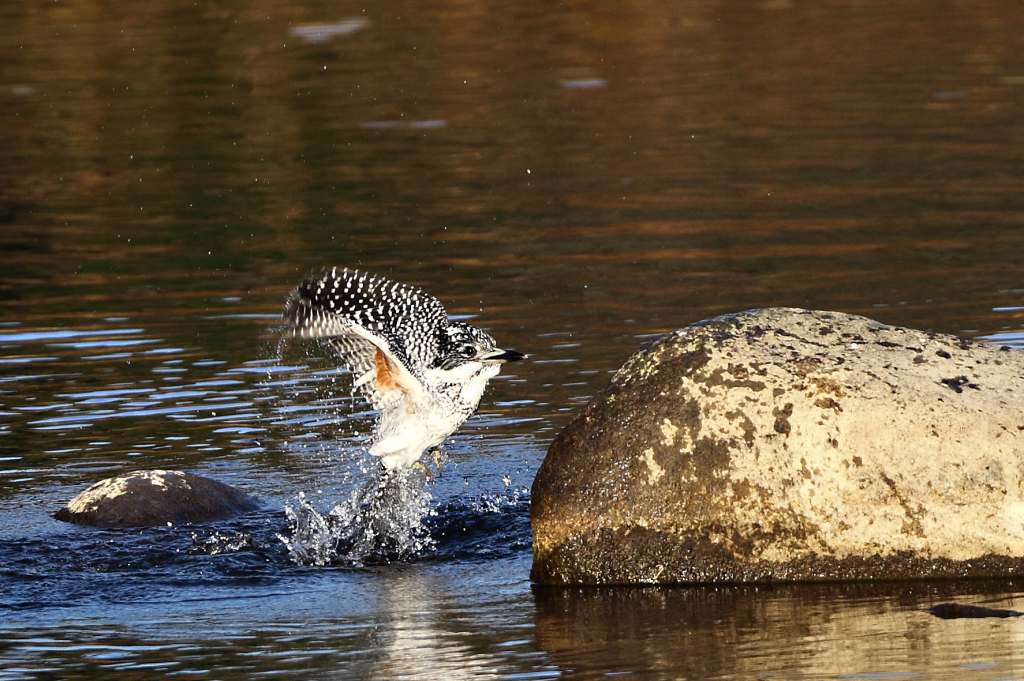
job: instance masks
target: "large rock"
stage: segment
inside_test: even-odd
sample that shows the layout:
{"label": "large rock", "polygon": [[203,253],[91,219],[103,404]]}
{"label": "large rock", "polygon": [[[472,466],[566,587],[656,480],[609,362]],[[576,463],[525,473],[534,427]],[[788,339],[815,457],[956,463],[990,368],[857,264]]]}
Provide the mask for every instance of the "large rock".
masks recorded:
{"label": "large rock", "polygon": [[239,490],[209,478],[179,471],[152,470],[134,472],[100,481],[87,488],[54,514],[57,519],[70,522],[101,527],[124,527],[206,522],[226,518],[258,508],[258,501]]}
{"label": "large rock", "polygon": [[532,493],[533,579],[541,583],[580,584],[687,583],[857,579],[1024,574],[1024,353],[948,336],[889,326],[855,315],[790,309],[767,309],[720,317],[672,333],[626,362],[609,384],[555,439],[535,480]]}

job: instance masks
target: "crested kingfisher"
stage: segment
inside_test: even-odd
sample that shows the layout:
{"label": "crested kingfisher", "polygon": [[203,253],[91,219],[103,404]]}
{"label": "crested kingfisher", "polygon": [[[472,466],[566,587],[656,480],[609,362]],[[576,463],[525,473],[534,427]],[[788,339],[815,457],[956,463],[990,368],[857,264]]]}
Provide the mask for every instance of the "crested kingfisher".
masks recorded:
{"label": "crested kingfisher", "polygon": [[291,336],[322,340],[342,364],[352,372],[354,387],[381,413],[370,452],[378,457],[388,471],[415,466],[424,451],[438,446],[477,409],[488,380],[497,375],[505,362],[520,360],[527,356],[514,350],[500,348],[489,334],[466,323],[451,321],[439,300],[422,289],[356,270],[332,268],[305,279],[291,292],[282,315]]}

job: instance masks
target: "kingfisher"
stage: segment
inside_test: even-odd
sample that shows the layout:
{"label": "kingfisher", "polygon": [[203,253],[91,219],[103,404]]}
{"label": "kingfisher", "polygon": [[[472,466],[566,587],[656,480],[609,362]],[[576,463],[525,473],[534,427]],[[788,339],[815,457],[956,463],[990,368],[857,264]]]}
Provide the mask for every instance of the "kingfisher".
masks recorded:
{"label": "kingfisher", "polygon": [[440,300],[420,288],[354,269],[334,267],[306,278],[289,294],[282,317],[291,336],[321,340],[353,376],[353,385],[380,414],[370,451],[388,471],[416,466],[424,452],[438,446],[475,412],[489,380],[499,373],[504,363],[526,358],[522,352],[500,348],[489,334],[469,324],[450,320]]}

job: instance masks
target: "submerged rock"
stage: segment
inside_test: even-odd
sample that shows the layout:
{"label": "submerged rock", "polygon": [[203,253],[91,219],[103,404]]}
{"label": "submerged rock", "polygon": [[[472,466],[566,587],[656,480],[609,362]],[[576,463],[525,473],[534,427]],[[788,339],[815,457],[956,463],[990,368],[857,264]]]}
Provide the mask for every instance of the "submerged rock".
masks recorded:
{"label": "submerged rock", "polygon": [[204,522],[226,518],[256,509],[259,503],[252,497],[235,488],[208,478],[180,471],[154,470],[135,472],[103,480],[92,485],[55,513],[55,518],[69,522],[100,527],[125,527]]}
{"label": "submerged rock", "polygon": [[672,333],[628,360],[608,385],[554,440],[532,487],[533,579],[542,583],[575,584],[692,583],[1024,575],[1024,354],[950,336],[894,327],[854,315],[793,309],[766,309],[719,317]]}
{"label": "submerged rock", "polygon": [[973,605],[950,602],[938,604],[929,608],[928,612],[937,617],[943,619],[982,618],[1011,618],[1024,616],[1024,612],[1006,609],[997,609]]}

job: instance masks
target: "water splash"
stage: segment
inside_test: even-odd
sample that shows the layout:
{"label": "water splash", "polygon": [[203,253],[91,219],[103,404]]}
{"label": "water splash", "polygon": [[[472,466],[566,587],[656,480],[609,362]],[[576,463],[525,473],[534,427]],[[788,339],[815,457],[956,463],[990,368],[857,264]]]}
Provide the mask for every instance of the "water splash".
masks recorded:
{"label": "water splash", "polygon": [[[322,566],[333,565],[355,566],[411,559],[436,547],[426,521],[437,512],[431,509],[432,498],[424,472],[418,469],[384,472],[379,460],[368,453],[367,446],[377,435],[378,421],[364,434],[358,427],[366,423],[368,414],[355,411],[366,403],[357,393],[349,372],[328,361],[316,344],[303,344],[297,347],[304,357],[302,370],[291,374],[285,382],[269,374],[267,384],[281,395],[276,411],[283,417],[274,420],[288,433],[282,447],[291,452],[318,452],[331,459],[330,478],[342,478],[345,499],[325,513],[301,492],[294,503],[285,506],[288,529],[277,536],[287,549],[290,559],[297,564]],[[287,338],[280,338],[274,349],[281,362],[293,349]],[[438,474],[445,461],[435,457]]]}
{"label": "water splash", "polygon": [[[529,491],[526,487],[512,488],[510,480],[506,485],[504,493],[480,494],[471,506],[472,510],[482,513],[501,513],[511,509],[515,509],[524,503],[529,504]],[[503,482],[508,479],[507,475],[503,477]]]}
{"label": "water splash", "polygon": [[196,532],[190,534],[194,545],[188,550],[191,555],[209,555],[213,556],[245,550],[254,549],[256,545],[253,536],[247,532],[235,532],[225,533],[217,531],[210,535],[205,537]]}
{"label": "water splash", "polygon": [[435,545],[426,520],[437,513],[431,507],[432,496],[429,491],[426,477],[417,469],[382,472],[351,492],[349,497],[323,515],[301,492],[295,505],[286,505],[285,511],[289,526],[287,535],[279,533],[278,537],[287,547],[291,560],[298,564],[321,566],[332,565],[359,566],[374,563],[408,560],[433,549]]}

